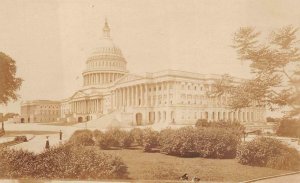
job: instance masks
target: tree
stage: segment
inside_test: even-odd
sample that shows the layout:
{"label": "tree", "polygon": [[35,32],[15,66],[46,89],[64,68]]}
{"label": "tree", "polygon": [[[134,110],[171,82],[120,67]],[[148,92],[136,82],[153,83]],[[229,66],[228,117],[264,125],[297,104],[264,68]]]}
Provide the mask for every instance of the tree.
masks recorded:
{"label": "tree", "polygon": [[[14,101],[18,99],[18,95],[16,93],[17,90],[19,90],[23,80],[22,79],[15,76],[16,72],[16,68],[15,61],[4,53],[0,52],[0,105],[3,104],[7,105],[7,104],[10,100],[14,100]],[[4,125],[2,120],[2,129],[4,132]]]}
{"label": "tree", "polygon": [[258,106],[267,106],[271,111],[288,107],[288,116],[295,116],[300,114],[300,95],[299,91],[300,83],[300,56],[297,35],[298,29],[291,26],[287,26],[271,32],[266,42],[259,39],[260,33],[249,27],[240,28],[234,35],[233,40],[233,48],[236,49],[239,60],[250,62],[251,71],[253,75],[253,79],[237,81],[229,75],[225,75],[215,83],[214,91],[210,95],[214,97],[226,94],[230,98],[229,106],[233,109],[238,109],[255,105]]}
{"label": "tree", "polygon": [[7,119],[12,118],[19,115],[16,113],[6,113],[3,118],[4,118],[4,121],[9,120]]}
{"label": "tree", "polygon": [[17,100],[19,96],[16,93],[17,90],[19,90],[23,80],[20,78],[18,78],[15,76],[16,72],[16,68],[15,61],[4,53],[0,52],[0,104],[5,104],[5,105],[11,100]]}

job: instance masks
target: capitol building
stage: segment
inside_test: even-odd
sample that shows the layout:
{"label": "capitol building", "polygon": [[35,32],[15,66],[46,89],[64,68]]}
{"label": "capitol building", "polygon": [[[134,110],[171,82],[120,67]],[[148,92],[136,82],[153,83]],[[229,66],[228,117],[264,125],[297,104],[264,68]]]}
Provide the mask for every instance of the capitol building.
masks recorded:
{"label": "capitol building", "polygon": [[[198,119],[206,119],[211,122],[216,121],[237,121],[247,124],[256,124],[265,123],[265,108],[253,106],[235,111],[229,108],[227,104],[227,98],[225,95],[217,98],[211,98],[207,96],[207,92],[211,91],[216,80],[222,77],[219,75],[206,75],[198,73],[189,72],[174,70],[166,70],[138,75],[130,73],[127,69],[127,61],[124,57],[120,48],[115,45],[110,34],[110,28],[106,20],[103,30],[103,36],[98,45],[100,46],[86,59],[86,69],[82,72],[83,82],[83,86],[70,97],[60,101],[44,101],[40,100],[23,102],[21,106],[21,118],[23,122],[61,121],[72,122],[101,121],[101,119],[112,120],[131,126],[159,124],[167,124],[190,125],[195,124]],[[55,111],[49,119],[43,119],[41,112],[47,114],[48,107]]]}

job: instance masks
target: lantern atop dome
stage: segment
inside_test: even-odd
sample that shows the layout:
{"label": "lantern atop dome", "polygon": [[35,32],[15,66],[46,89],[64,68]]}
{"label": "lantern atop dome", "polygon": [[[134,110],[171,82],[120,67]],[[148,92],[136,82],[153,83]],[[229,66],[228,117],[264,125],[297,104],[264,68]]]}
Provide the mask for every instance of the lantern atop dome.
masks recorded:
{"label": "lantern atop dome", "polygon": [[107,19],[105,19],[105,23],[103,29],[103,37],[106,38],[110,38],[110,29],[108,24]]}

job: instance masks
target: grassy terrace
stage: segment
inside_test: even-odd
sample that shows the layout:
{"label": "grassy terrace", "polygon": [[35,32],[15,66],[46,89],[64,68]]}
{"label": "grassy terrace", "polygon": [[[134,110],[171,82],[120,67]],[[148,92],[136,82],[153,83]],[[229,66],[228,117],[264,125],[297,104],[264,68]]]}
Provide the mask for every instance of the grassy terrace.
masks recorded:
{"label": "grassy terrace", "polygon": [[[107,153],[118,155],[120,156],[128,167],[129,175],[129,179],[140,180],[157,180],[161,179],[168,180],[178,180],[178,177],[185,173],[189,173],[190,177],[195,176],[199,177],[204,181],[216,181],[235,182],[268,176],[281,174],[289,172],[289,171],[271,169],[267,168],[255,167],[242,165],[238,163],[235,159],[216,159],[194,158],[182,158],[171,156],[166,155],[158,153],[144,153],[141,149],[131,150],[125,149],[127,150],[98,150]],[[300,170],[300,166],[298,169]]]}

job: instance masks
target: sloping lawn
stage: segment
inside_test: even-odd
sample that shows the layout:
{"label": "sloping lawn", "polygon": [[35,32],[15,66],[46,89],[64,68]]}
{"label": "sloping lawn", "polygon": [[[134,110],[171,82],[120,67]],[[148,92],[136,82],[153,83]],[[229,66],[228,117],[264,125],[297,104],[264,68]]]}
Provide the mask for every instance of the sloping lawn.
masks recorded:
{"label": "sloping lawn", "polygon": [[98,150],[108,153],[118,155],[120,156],[128,167],[129,175],[130,178],[136,180],[157,180],[161,179],[168,180],[178,180],[179,177],[185,173],[189,174],[191,178],[194,176],[201,178],[201,180],[206,181],[216,181],[235,182],[268,176],[281,174],[290,172],[288,171],[271,169],[267,168],[255,167],[242,165],[238,163],[236,159],[216,159],[194,158],[182,158],[171,156],[166,155],[158,153],[146,153],[139,149],[137,150]]}

